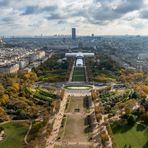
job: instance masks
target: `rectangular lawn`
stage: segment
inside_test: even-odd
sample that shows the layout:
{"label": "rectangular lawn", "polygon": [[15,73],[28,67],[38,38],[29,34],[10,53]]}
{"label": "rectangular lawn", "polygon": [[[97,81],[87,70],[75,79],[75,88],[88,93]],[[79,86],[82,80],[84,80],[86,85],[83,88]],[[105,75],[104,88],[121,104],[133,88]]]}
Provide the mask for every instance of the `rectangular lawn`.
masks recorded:
{"label": "rectangular lawn", "polygon": [[73,74],[72,81],[86,81],[85,72],[85,71],[84,67],[75,67],[74,70]]}
{"label": "rectangular lawn", "polygon": [[135,124],[132,128],[124,126],[120,127],[116,127],[115,125],[112,125],[113,136],[119,148],[124,148],[126,144],[128,148],[130,144],[131,146],[131,148],[146,148],[143,146],[145,146],[148,140],[148,128],[145,128],[144,126],[137,124]]}

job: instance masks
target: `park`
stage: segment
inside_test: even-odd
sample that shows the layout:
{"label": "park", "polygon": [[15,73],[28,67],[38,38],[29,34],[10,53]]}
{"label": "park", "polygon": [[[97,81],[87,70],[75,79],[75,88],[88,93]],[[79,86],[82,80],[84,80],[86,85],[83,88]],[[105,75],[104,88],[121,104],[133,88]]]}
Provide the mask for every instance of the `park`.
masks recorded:
{"label": "park", "polygon": [[[31,73],[25,74],[23,81],[27,80],[29,85],[25,88],[23,93],[26,95],[26,98],[20,97],[18,85],[13,86],[18,92],[18,98],[19,102],[18,109],[8,105],[8,110],[13,108],[13,113],[16,112],[17,116],[12,116],[19,121],[14,120],[1,124],[1,129],[4,129],[4,138],[0,143],[0,147],[9,148],[14,147],[18,148],[29,147],[33,143],[42,145],[47,148],[93,148],[97,147],[102,148],[118,148],[122,147],[127,148],[131,147],[140,148],[147,148],[148,130],[145,120],[146,118],[144,105],[146,103],[139,100],[141,96],[130,86],[130,87],[123,82],[117,82],[120,80],[119,71],[115,66],[111,65],[110,61],[100,62],[97,66],[93,58],[86,59],[83,55],[83,53],[78,53],[71,61],[70,66],[67,65],[69,60],[61,62],[57,62],[61,56],[55,56],[34,70],[36,73]],[[28,114],[24,114],[31,108],[28,108],[29,104],[34,110],[36,106],[39,108]],[[125,71],[121,71],[121,75],[126,79],[127,75]],[[44,120],[41,110],[45,112],[46,118]],[[129,120],[129,118],[134,123],[131,127]],[[19,105],[23,105],[25,110],[21,109]],[[36,117],[29,122],[30,117]],[[66,72],[68,67],[69,72],[67,76]],[[32,83],[32,77],[36,82]],[[27,102],[24,104],[21,99],[26,101]],[[92,77],[97,78],[96,82]],[[81,63],[78,63],[79,59],[81,59]],[[72,78],[68,80],[68,76]],[[29,101],[24,100],[29,98]],[[40,138],[43,141],[40,143]],[[65,80],[67,82],[61,82]]]}

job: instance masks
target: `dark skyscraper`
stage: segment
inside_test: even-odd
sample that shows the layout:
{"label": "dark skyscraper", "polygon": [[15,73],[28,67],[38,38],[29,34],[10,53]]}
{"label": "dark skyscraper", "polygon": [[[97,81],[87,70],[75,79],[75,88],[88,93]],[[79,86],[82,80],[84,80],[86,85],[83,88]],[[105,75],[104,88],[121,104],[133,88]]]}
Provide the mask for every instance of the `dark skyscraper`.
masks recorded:
{"label": "dark skyscraper", "polygon": [[75,40],[76,40],[76,28],[72,28],[72,39]]}

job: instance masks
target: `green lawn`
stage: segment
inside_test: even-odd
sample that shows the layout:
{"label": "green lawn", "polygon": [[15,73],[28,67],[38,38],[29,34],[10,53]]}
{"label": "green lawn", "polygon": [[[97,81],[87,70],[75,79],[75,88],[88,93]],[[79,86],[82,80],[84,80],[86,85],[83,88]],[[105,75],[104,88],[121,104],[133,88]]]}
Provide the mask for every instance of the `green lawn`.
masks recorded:
{"label": "green lawn", "polygon": [[0,148],[23,148],[25,147],[24,138],[26,134],[29,127],[29,125],[28,124],[23,122],[19,123],[14,123],[10,122],[12,123],[7,123],[3,125],[0,125],[2,127],[4,127],[5,132],[6,136],[4,140],[0,142]]}
{"label": "green lawn", "polygon": [[72,81],[86,81],[85,72],[85,71],[84,67],[75,67],[74,70],[73,74]]}
{"label": "green lawn", "polygon": [[119,126],[117,127],[114,123],[112,126],[113,136],[115,140],[115,141],[119,147],[120,148],[124,148],[124,147],[126,143],[127,147],[128,148],[130,144],[132,148],[146,148],[148,147],[144,147],[144,144],[145,146],[148,140],[148,128],[143,127],[142,125],[137,125],[136,123],[133,127],[125,126],[119,127]]}
{"label": "green lawn", "polygon": [[74,70],[74,74],[77,75],[81,75],[85,73],[84,71],[84,67],[75,67]]}
{"label": "green lawn", "polygon": [[74,112],[75,107],[76,108],[80,108],[81,111],[84,111],[83,103],[83,99],[82,99],[79,97],[73,97],[71,98],[70,98],[68,107],[67,108],[66,112]]}

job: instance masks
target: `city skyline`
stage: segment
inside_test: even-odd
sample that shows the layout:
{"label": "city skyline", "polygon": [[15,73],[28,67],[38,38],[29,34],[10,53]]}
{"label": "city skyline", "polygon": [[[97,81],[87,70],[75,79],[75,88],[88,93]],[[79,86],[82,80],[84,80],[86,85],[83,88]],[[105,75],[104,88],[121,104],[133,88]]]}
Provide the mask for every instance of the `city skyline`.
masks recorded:
{"label": "city skyline", "polygon": [[42,34],[46,36],[55,35],[55,34],[70,35],[71,31],[73,27],[77,28],[78,35],[89,35],[94,33],[96,35],[123,35],[127,34],[132,35],[148,35],[148,30],[146,25],[148,22],[148,2],[145,0],[129,0],[131,1],[125,0],[74,0],[76,1],[68,0],[33,0],[29,1],[29,0],[14,1],[8,0],[0,0],[1,15],[0,18],[0,36],[25,36],[30,35],[28,36],[40,35]]}

